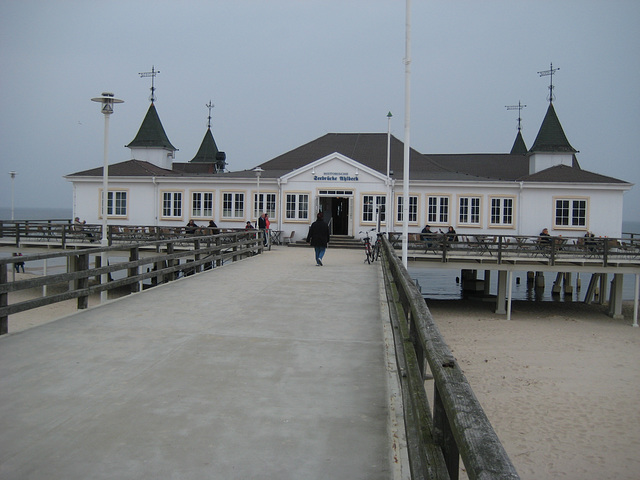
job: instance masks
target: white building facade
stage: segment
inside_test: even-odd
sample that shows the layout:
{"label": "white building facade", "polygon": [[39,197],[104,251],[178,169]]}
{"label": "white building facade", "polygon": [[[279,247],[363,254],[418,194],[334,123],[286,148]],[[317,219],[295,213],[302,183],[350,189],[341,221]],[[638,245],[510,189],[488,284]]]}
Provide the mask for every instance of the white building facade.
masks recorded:
{"label": "white building facade", "polygon": [[[400,231],[402,223],[402,179],[403,146],[401,141],[384,133],[362,134],[328,134],[257,166],[259,170],[225,171],[226,155],[218,151],[209,128],[198,153],[189,163],[174,162],[175,149],[168,140],[152,103],[137,136],[129,145],[132,159],[109,166],[108,221],[114,225],[184,226],[190,219],[203,226],[213,219],[220,228],[244,228],[247,221],[254,223],[260,212],[268,213],[272,228],[301,240],[320,210],[334,235],[360,236],[360,232],[379,227],[384,231]],[[427,223],[435,231],[453,226],[460,235],[537,235],[545,226],[552,235],[580,236],[589,231],[598,236],[621,237],[623,194],[632,187],[631,183],[580,169],[576,152],[567,140],[551,103],[532,149],[527,150],[519,133],[510,154],[423,154],[411,149],[409,231],[418,234]],[[66,175],[73,186],[74,214],[90,223],[101,223],[102,167]],[[391,145],[389,159],[386,154],[388,139]]]}

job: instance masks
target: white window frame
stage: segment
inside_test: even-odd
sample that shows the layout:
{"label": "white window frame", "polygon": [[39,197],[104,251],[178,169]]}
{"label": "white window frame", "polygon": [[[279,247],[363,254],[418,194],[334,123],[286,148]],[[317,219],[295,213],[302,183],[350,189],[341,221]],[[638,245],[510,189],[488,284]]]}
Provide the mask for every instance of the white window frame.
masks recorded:
{"label": "white window frame", "polygon": [[449,195],[429,195],[427,199],[427,223],[433,225],[433,224],[448,225],[450,224],[449,218],[450,218],[451,199]]}
{"label": "white window frame", "polygon": [[[409,219],[408,224],[413,225],[418,225],[418,212],[419,196],[409,194]],[[396,195],[396,224],[403,224],[403,195]]]}
{"label": "white window frame", "polygon": [[184,206],[183,202],[184,196],[184,191],[170,191],[166,190],[161,192],[161,218],[168,219],[181,219],[184,215]]}
{"label": "white window frame", "polygon": [[[589,208],[589,203],[588,198],[582,197],[554,197],[554,212],[553,216],[555,229],[572,229],[583,230],[588,227],[587,223]],[[559,210],[566,211],[566,215],[559,214]],[[560,201],[565,204],[559,205]]]}
{"label": "white window frame", "polygon": [[361,224],[377,224],[376,210],[377,208],[380,216],[380,221],[382,225],[386,225],[386,194],[362,194],[362,199]]}
{"label": "white window frame", "polygon": [[491,196],[489,199],[490,208],[489,217],[489,222],[490,226],[505,226],[510,227],[514,226],[515,212],[515,197],[509,196]]}
{"label": "white window frame", "polygon": [[302,221],[307,222],[309,219],[309,214],[311,194],[308,192],[287,192],[285,195],[285,219],[288,221]]}
{"label": "white window frame", "polygon": [[[115,189],[113,190],[108,190],[107,195],[107,218],[126,218],[128,215],[128,190]],[[99,203],[100,207],[99,217],[102,218],[102,204],[103,200],[102,189],[99,189],[100,199]]]}
{"label": "white window frame", "polygon": [[191,191],[191,218],[213,218],[214,206],[214,191]]}
{"label": "white window frame", "polygon": [[[245,199],[245,192],[235,191],[224,191],[222,193],[221,218],[227,220],[245,220],[245,208],[246,204]],[[229,204],[229,208],[227,208],[227,204]]]}
{"label": "white window frame", "polygon": [[[473,226],[481,226],[482,222],[482,197],[477,195],[462,195],[458,197],[458,225]],[[463,212],[463,208],[467,210]]]}
{"label": "white window frame", "polygon": [[261,213],[266,213],[271,221],[277,219],[277,207],[277,193],[271,192],[260,192],[259,197],[260,195],[259,204],[258,201],[258,193],[254,191],[253,198],[253,218],[257,218]]}

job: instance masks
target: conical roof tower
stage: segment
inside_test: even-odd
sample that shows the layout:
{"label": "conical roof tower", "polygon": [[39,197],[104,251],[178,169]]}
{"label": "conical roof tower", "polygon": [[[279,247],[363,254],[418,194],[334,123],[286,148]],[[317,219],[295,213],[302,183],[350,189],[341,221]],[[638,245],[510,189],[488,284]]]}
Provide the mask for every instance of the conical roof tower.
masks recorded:
{"label": "conical roof tower", "polygon": [[219,151],[211,131],[211,110],[214,105],[210,102],[206,105],[209,109],[208,124],[207,129],[199,149],[195,156],[189,163],[211,163],[215,165],[215,171],[219,172],[223,171],[226,165],[226,153]]}
{"label": "conical roof tower", "polygon": [[564,132],[556,113],[552,102],[550,102],[546,114],[534,143],[529,151],[532,153],[537,152],[553,152],[574,153],[578,152],[570,144]]}
{"label": "conical roof tower", "polygon": [[510,152],[512,154],[518,154],[523,155],[527,154],[528,150],[520,130],[519,128],[515,141]]}

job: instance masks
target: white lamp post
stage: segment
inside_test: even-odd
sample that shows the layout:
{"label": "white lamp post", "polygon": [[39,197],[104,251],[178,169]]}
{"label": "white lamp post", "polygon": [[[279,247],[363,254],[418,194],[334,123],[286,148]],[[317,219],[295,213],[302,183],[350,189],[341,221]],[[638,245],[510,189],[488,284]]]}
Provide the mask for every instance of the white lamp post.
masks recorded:
{"label": "white lamp post", "polygon": [[16,175],[16,171],[10,171],[9,174],[11,178],[11,219],[13,222],[14,218],[14,180]]}
{"label": "white lamp post", "polygon": [[[114,93],[103,92],[101,97],[92,98],[91,100],[102,104],[101,111],[103,113],[105,121],[104,126],[104,151],[103,174],[102,208],[101,207],[102,219],[102,228],[101,245],[104,247],[108,246],[108,223],[107,219],[108,213],[108,146],[109,118],[113,111],[113,104],[118,103],[123,103],[123,100],[114,98]],[[107,257],[106,252],[101,253],[103,267],[107,264]],[[106,301],[107,297],[107,290],[101,291],[101,301]],[[107,283],[107,274],[102,274],[102,284]]]}

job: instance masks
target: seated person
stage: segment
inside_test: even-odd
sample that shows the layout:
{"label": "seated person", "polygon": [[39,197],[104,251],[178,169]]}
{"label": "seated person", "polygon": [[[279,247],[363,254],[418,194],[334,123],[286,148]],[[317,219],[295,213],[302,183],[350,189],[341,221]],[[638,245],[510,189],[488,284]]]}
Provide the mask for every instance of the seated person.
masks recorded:
{"label": "seated person", "polygon": [[448,242],[457,242],[458,240],[457,234],[455,230],[452,226],[449,226],[448,229],[447,233],[445,235]]}
{"label": "seated person", "polygon": [[195,224],[194,220],[190,220],[186,226],[185,229],[187,234],[195,234],[197,231],[199,227],[197,224]]}
{"label": "seated person", "polygon": [[246,230],[250,230],[254,229],[253,225],[252,225],[251,221],[247,221],[246,224],[245,228]]}
{"label": "seated person", "polygon": [[431,227],[427,223],[421,232],[421,237],[420,235],[421,240],[425,241],[426,242],[426,246],[428,247],[432,246],[432,242],[430,240],[434,238],[435,238],[436,234],[435,232],[431,231]]}
{"label": "seated person", "polygon": [[547,228],[544,228],[540,234],[539,235],[539,242],[540,246],[549,246],[551,243],[551,238]]}
{"label": "seated person", "polygon": [[210,228],[210,233],[214,235],[219,234],[220,232],[219,228],[218,228],[216,223],[212,220],[210,220],[208,226],[209,230]]}

